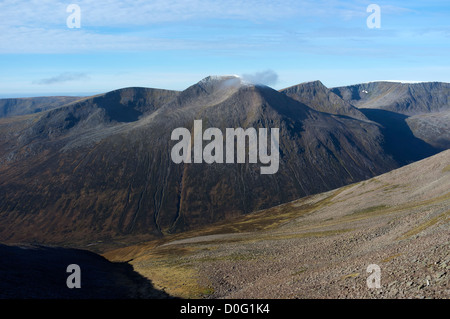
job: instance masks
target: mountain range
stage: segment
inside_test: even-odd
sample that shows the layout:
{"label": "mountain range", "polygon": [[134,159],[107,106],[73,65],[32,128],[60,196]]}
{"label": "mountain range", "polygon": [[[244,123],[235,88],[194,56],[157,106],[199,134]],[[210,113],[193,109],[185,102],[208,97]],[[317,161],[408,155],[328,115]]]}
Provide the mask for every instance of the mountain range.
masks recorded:
{"label": "mountain range", "polygon": [[[62,98],[37,109],[27,108],[0,119],[0,241],[8,243],[19,242],[33,242],[82,246],[100,242],[119,245],[157,238],[228,220],[263,209],[367,179],[442,151],[448,143],[446,122],[440,123],[432,114],[449,111],[447,83],[414,84],[407,85],[378,82],[347,87],[328,89],[319,81],[309,82],[278,91],[267,86],[248,83],[235,76],[210,76],[182,91],[142,88],[125,88],[94,96],[68,101]],[[192,131],[194,120],[202,120],[203,128],[214,127],[223,131],[227,128],[280,128],[280,169],[275,175],[259,175],[259,164],[249,163],[235,164],[173,163],[170,153],[175,141],[171,141],[171,132],[176,128],[187,128]],[[430,130],[441,130],[440,140]]]}

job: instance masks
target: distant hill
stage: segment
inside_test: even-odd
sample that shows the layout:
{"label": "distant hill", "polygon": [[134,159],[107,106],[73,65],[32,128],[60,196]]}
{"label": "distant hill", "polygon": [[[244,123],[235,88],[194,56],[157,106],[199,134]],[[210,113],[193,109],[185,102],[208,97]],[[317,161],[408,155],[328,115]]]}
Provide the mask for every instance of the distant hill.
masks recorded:
{"label": "distant hill", "polygon": [[80,99],[83,97],[63,96],[55,96],[51,97],[43,97],[21,98],[14,98],[0,99],[0,118],[21,115],[31,114],[48,110],[53,109],[72,102]]}

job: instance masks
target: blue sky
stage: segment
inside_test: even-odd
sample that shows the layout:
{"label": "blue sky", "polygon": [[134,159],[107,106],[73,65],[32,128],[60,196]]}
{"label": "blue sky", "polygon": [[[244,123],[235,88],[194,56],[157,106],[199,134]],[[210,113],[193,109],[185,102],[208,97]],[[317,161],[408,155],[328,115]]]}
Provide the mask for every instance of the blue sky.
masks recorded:
{"label": "blue sky", "polygon": [[[450,1],[369,1],[235,0],[149,0],[108,1],[98,0],[36,0],[28,1],[2,0],[0,4],[0,97],[93,94],[130,86],[139,86],[182,90],[209,75],[233,74],[261,77],[273,88],[280,89],[306,81],[319,80],[329,87],[381,80],[424,81],[450,81]],[[381,7],[381,28],[368,29],[366,21],[371,13],[365,10],[371,2]],[[70,14],[65,10],[71,3],[79,5],[81,12],[81,28],[68,28],[66,21]]]}

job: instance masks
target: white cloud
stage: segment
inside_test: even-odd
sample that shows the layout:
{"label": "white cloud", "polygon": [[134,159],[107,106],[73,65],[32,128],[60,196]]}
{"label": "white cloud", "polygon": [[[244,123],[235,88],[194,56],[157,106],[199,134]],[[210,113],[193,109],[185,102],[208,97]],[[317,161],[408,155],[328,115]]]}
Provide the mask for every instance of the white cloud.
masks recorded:
{"label": "white cloud", "polygon": [[[295,14],[299,2],[292,0],[275,1],[271,0],[250,0],[246,1],[236,0],[156,0],[152,1],[120,0],[80,0],[72,2],[79,4],[81,11],[82,24],[90,27],[113,26],[137,26],[150,25],[154,23],[204,19],[229,19],[270,20]],[[0,3],[0,14],[2,18],[1,24],[20,26],[30,26],[45,27],[50,25],[57,26],[64,26],[69,13],[65,11],[71,1],[49,0],[39,1],[35,0],[21,1],[6,0]]]}
{"label": "white cloud", "polygon": [[242,79],[249,82],[256,84],[261,84],[269,86],[277,84],[278,80],[278,74],[275,72],[271,70],[264,70],[266,71],[256,72],[252,74],[245,74],[241,75]]}
{"label": "white cloud", "polygon": [[[151,1],[139,0],[80,0],[76,1],[48,0],[31,0],[25,1],[5,0],[0,2],[0,53],[70,53],[117,50],[141,51],[175,49],[240,49],[264,47],[270,46],[278,49],[281,40],[288,44],[289,39],[279,37],[280,33],[289,33],[300,35],[307,32],[310,38],[312,27],[302,28],[298,24],[309,20],[312,25],[317,24],[327,26],[329,22],[352,19],[360,19],[364,25],[366,15],[365,4],[356,0],[348,2],[327,0],[320,1],[306,0],[227,0],[155,0]],[[66,7],[73,2],[81,7],[81,29],[69,29],[66,24],[67,17],[71,14],[66,12]],[[279,26],[288,20],[294,25],[287,30]],[[387,10],[391,12],[402,12],[400,7],[388,6]],[[209,29],[211,22],[222,24],[213,30]],[[238,26],[243,22],[247,23],[244,30]],[[248,25],[255,27],[249,32]],[[219,36],[212,33],[219,30]],[[297,38],[296,43],[302,40]]]}
{"label": "white cloud", "polygon": [[[356,0],[350,1],[340,1],[324,0],[320,1],[308,0],[212,0],[82,0],[75,1],[49,0],[31,0],[25,1],[5,0],[0,3],[0,25],[17,26],[31,26],[39,28],[56,27],[66,27],[66,20],[69,15],[66,11],[67,6],[73,2],[79,5],[81,9],[82,26],[89,27],[147,26],[157,23],[188,21],[196,22],[200,20],[223,19],[229,19],[246,20],[256,22],[278,20],[288,18],[324,18],[328,20],[342,19],[346,20],[356,18],[367,17],[366,7],[368,3]],[[382,5],[383,13],[396,14],[402,14],[412,10],[392,5]]]}
{"label": "white cloud", "polygon": [[200,44],[192,40],[156,38],[143,34],[110,34],[98,33],[85,29],[48,29],[42,28],[20,27],[15,28],[0,26],[0,43],[7,44],[0,46],[0,53],[12,54],[19,53],[59,54],[58,53],[68,54],[115,51],[123,51],[130,52],[154,50],[187,49],[201,48]]}
{"label": "white cloud", "polygon": [[34,84],[47,85],[59,84],[60,83],[76,81],[88,79],[89,78],[87,74],[86,73],[72,72],[66,72],[59,74],[59,75],[48,78],[38,80],[33,82]]}

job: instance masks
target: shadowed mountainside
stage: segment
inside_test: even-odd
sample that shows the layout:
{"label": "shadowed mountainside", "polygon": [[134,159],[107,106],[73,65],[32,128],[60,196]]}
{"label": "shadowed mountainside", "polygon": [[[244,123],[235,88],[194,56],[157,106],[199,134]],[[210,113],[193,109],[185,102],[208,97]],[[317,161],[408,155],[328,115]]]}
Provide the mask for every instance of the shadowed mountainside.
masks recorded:
{"label": "shadowed mountainside", "polygon": [[[55,247],[47,247],[34,245],[10,246],[0,244],[0,299],[109,299],[170,298],[169,295],[154,288],[150,281],[134,271],[132,266],[126,263],[113,263],[98,255],[84,250]],[[70,264],[76,264],[80,267],[81,275],[81,288],[67,288],[66,281],[71,274],[65,271]]]}
{"label": "shadowed mountainside", "polygon": [[395,160],[402,165],[405,165],[420,160],[438,153],[444,149],[434,147],[428,144],[414,135],[407,122],[408,116],[401,114],[379,109],[361,109],[362,113],[369,119],[382,125],[381,130],[384,136],[384,142],[383,146],[386,152],[392,155]]}
{"label": "shadowed mountainside", "polygon": [[441,149],[450,149],[450,110],[441,112],[429,113],[412,116],[406,119],[408,125],[415,136],[436,148]]}

